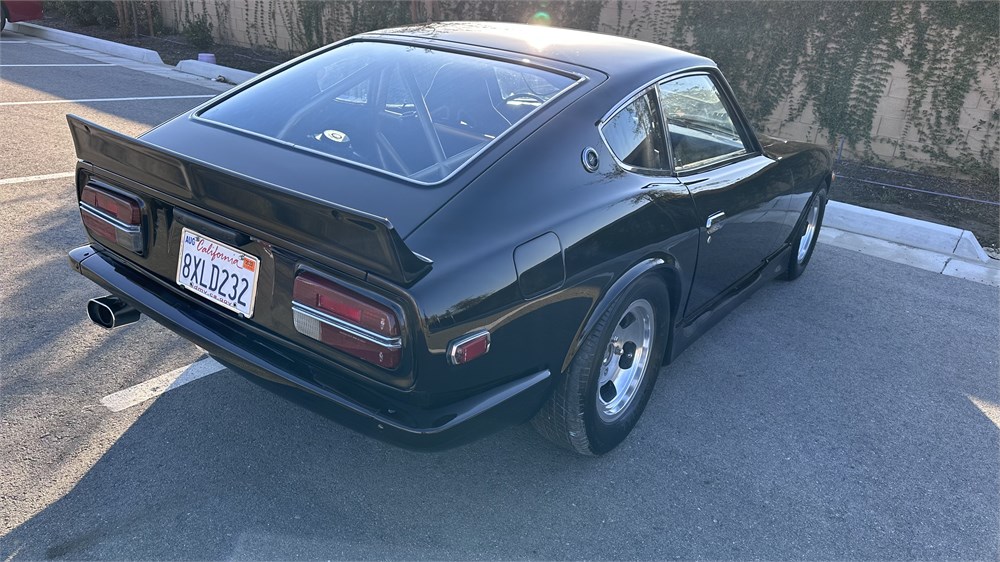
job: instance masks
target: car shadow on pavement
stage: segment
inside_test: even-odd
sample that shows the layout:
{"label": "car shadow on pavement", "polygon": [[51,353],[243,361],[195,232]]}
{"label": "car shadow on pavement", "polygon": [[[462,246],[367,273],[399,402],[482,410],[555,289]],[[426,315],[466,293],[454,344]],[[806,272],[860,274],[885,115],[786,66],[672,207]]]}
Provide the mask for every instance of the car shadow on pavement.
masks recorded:
{"label": "car shadow on pavement", "polygon": [[[19,373],[18,377],[5,377],[0,388],[21,395],[50,391],[51,381],[39,375],[71,356],[76,367],[93,368],[125,352],[129,357],[128,365],[139,374],[157,370],[165,361],[166,347],[181,340],[151,323],[130,331],[95,332],[87,317],[86,302],[91,298],[104,295],[105,291],[73,271],[67,262],[67,251],[87,241],[74,200],[62,199],[55,205],[49,187],[62,185],[72,180],[49,180],[34,188],[22,188],[17,196],[2,196],[0,203],[13,211],[7,226],[18,239],[18,246],[10,248],[4,261],[2,274],[5,308],[3,316],[5,329],[2,345],[5,366]],[[158,349],[156,353],[126,353],[126,349],[137,337]]]}
{"label": "car shadow on pavement", "polygon": [[[200,558],[256,557],[282,539],[302,541],[306,557],[333,555],[350,558],[418,555],[425,548],[428,555],[475,553],[460,543],[451,551],[445,538],[464,527],[476,529],[467,539],[480,542],[483,520],[471,516],[475,511],[492,512],[491,519],[503,513],[516,514],[531,497],[545,497],[544,481],[557,474],[559,478],[591,472],[601,465],[552,449],[524,425],[463,448],[432,454],[407,451],[361,436],[305,409],[289,403],[227,370],[177,389],[157,399],[80,480],[70,492],[3,538],[0,557],[20,559],[49,558]],[[291,555],[282,547],[262,557]]]}
{"label": "car shadow on pavement", "polygon": [[[527,426],[517,426],[465,446],[440,453],[410,452],[364,437],[278,397],[227,370],[181,387],[137,408],[144,410],[68,492],[2,538],[0,559],[72,558],[77,559],[501,558],[505,559],[824,558],[995,558],[998,428],[969,400],[970,395],[998,404],[995,351],[951,349],[959,340],[927,341],[927,322],[981,322],[981,317],[940,318],[938,310],[948,301],[940,286],[995,297],[994,289],[871,260],[873,298],[860,299],[850,290],[859,279],[837,274],[851,254],[827,247],[799,283],[768,285],[663,372],[643,420],[622,447],[602,458],[584,459],[551,447]],[[900,275],[934,281],[910,293]],[[994,345],[997,334],[987,325],[978,344]],[[940,347],[939,359],[919,352],[920,344]],[[982,315],[996,319],[995,302]]]}

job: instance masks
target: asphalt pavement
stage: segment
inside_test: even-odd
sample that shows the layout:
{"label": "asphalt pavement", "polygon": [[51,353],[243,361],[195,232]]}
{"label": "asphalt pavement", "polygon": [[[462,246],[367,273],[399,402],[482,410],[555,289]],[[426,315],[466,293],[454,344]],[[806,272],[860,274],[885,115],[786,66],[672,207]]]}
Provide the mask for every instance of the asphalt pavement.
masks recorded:
{"label": "asphalt pavement", "polygon": [[[100,399],[201,359],[203,352],[148,320],[107,332],[86,320],[85,301],[104,292],[68,268],[64,254],[85,241],[70,178],[53,176],[72,172],[75,160],[64,114],[72,112],[133,135],[196,105],[219,90],[215,84],[184,82],[126,67],[11,67],[7,64],[91,64],[95,60],[5,32],[0,41],[0,212],[5,245],[0,255],[0,560],[67,559],[748,559],[998,559],[1000,551],[1000,290],[822,244],[802,279],[766,285],[664,370],[643,419],[622,447],[599,459],[583,459],[552,447],[527,426],[517,426],[458,449],[439,453],[414,453],[371,440],[281,399],[224,369],[134,407],[112,413]],[[82,99],[135,98],[128,101],[61,102]]]}

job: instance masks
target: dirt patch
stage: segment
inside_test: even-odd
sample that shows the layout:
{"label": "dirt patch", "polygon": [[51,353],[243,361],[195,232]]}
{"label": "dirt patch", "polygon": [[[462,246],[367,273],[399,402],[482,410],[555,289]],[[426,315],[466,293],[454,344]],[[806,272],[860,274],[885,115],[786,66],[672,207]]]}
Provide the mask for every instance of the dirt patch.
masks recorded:
{"label": "dirt patch", "polygon": [[995,248],[1000,246],[1000,186],[964,179],[947,178],[904,170],[874,166],[852,161],[840,161],[835,166],[837,177],[831,196],[835,200],[968,230],[974,233],[982,245]]}

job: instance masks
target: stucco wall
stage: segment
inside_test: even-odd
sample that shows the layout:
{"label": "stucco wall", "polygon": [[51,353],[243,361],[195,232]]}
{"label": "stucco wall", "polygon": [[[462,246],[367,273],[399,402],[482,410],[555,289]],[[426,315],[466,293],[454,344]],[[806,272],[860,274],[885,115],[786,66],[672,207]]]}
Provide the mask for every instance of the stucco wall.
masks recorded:
{"label": "stucco wall", "polygon": [[[807,106],[799,116],[790,119],[791,107],[796,94],[782,102],[763,125],[765,132],[784,138],[825,144],[843,152],[844,158],[865,159],[867,149],[890,165],[905,167],[909,162],[932,163],[932,157],[920,149],[922,142],[913,123],[920,117],[909,111],[909,82],[906,65],[894,61],[889,78],[876,109],[870,132],[871,147],[845,145],[841,148],[837,138],[830,138],[829,132],[818,126],[811,106]],[[996,144],[996,137],[987,138],[984,123],[989,121],[1000,97],[1000,92],[991,88],[989,72],[982,68],[980,83],[984,88],[984,92],[972,91],[965,96],[956,128],[972,152],[980,152],[987,141]],[[945,148],[953,156],[958,156],[958,150]]]}
{"label": "stucco wall", "polygon": [[[868,41],[875,46],[869,64],[858,64],[842,76],[834,76],[829,79],[861,82],[882,83],[868,131],[860,143],[842,142],[844,135],[833,134],[821,125],[812,102],[803,104],[802,69],[789,80],[794,85],[766,118],[757,119],[757,125],[767,133],[786,138],[825,144],[842,153],[845,158],[880,160],[887,165],[905,168],[913,164],[959,167],[948,158],[967,161],[978,160],[984,169],[997,169],[1000,140],[1000,72],[989,61],[971,60],[968,54],[958,51],[959,43],[952,38],[966,32],[971,12],[953,22],[933,20],[919,22],[933,29],[900,33],[900,37],[911,39],[921,33],[937,32],[937,43],[954,46],[956,51],[918,69],[911,68],[898,58],[912,54],[914,44],[899,44],[880,50],[876,45],[883,37],[865,35],[849,36],[847,26],[852,2],[830,2],[837,20],[821,24],[843,30],[844,36],[835,38],[832,48],[846,50],[835,42]],[[689,22],[687,28],[680,28],[685,1],[610,0],[604,4],[598,30],[692,50],[711,56],[698,47]],[[721,15],[716,20],[704,19],[707,35],[717,35],[716,45],[729,41],[746,40],[757,48],[754,54],[767,56],[767,48],[782,49],[789,45],[772,29],[762,29],[757,36],[751,28],[762,23],[738,21],[738,16]],[[919,80],[926,84],[943,78],[934,75],[957,65],[971,68],[970,90],[957,105],[939,89],[923,97],[920,108],[915,108],[911,88],[911,80]],[[793,16],[809,3],[781,2],[743,2],[742,6],[772,9],[764,26],[794,28]],[[983,47],[987,52],[1000,50],[1000,30],[994,21],[986,36],[988,44]],[[724,2],[703,2],[698,7],[714,16],[724,13]],[[926,7],[916,3],[895,2],[903,8],[913,7],[926,14]],[[743,69],[729,68],[720,63],[723,72],[732,78]],[[944,140],[928,132],[944,132],[953,138]],[[986,12],[986,18],[996,20],[995,6]],[[759,86],[751,80],[743,89],[754,91]],[[816,58],[815,53],[805,52],[805,58]],[[867,27],[862,19],[854,29]],[[799,43],[791,42],[790,48],[802,48]],[[939,7],[959,3],[939,2]],[[743,65],[745,61],[737,59],[733,65]],[[962,169],[955,169],[954,174],[962,176]]]}
{"label": "stucco wall", "polygon": [[[811,102],[802,107],[803,84],[797,83],[766,118],[756,120],[764,132],[789,139],[824,143],[851,159],[873,158],[891,166],[905,167],[912,164],[940,163],[949,157],[979,158],[986,167],[997,168],[997,113],[1000,85],[996,69],[981,64],[971,92],[964,99],[956,122],[947,126],[954,136],[936,157],[926,150],[938,139],[919,137],[919,121],[930,117],[912,110],[910,69],[898,59],[877,80],[885,82],[871,121],[870,136],[861,142],[841,143],[842,137],[822,127]],[[248,47],[267,47],[296,52],[307,50],[307,45],[328,42],[371,28],[430,19],[500,19],[524,21],[537,9],[532,2],[434,2],[427,0],[394,3],[345,1],[324,5],[314,0],[160,0],[161,12],[167,25],[181,30],[195,14],[205,14],[213,24],[217,42]],[[682,4],[681,0],[609,0],[604,2],[546,3],[556,25],[586,9],[594,15],[571,21],[572,25],[658,42],[669,42],[681,48],[696,44],[691,34],[675,33]],[[378,14],[392,3],[394,14]],[[863,67],[854,69],[855,74],[871,71]],[[321,10],[323,21],[314,21]],[[942,101],[927,99],[928,105]]]}
{"label": "stucco wall", "polygon": [[216,41],[223,44],[247,47],[268,47],[292,52],[296,48],[291,39],[290,31],[295,14],[288,9],[293,4],[279,0],[200,0],[196,2],[177,0],[160,0],[159,5],[165,26],[182,31],[190,19],[203,13],[212,24]]}

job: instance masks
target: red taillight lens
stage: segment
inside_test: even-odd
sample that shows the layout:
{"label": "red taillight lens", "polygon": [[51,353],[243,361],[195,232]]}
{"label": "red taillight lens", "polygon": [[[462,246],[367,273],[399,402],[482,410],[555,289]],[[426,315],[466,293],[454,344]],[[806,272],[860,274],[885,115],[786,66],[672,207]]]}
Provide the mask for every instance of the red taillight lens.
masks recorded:
{"label": "red taillight lens", "polygon": [[489,351],[491,342],[491,337],[489,332],[481,332],[465,336],[449,344],[448,353],[448,360],[454,365],[460,365],[466,363],[484,355]]}
{"label": "red taillight lens", "polygon": [[[393,369],[399,366],[401,355],[401,347],[391,347],[368,340],[353,334],[343,329],[320,321],[319,326],[319,337],[315,339],[367,362],[388,369]],[[301,320],[296,323],[297,327],[301,324]]]}
{"label": "red taillight lens", "polygon": [[399,319],[393,309],[312,273],[304,272],[295,277],[293,292],[293,315],[296,329],[303,334],[373,364],[390,369],[397,368],[402,356]]}
{"label": "red taillight lens", "polygon": [[311,273],[305,272],[295,277],[293,301],[315,308],[365,329],[385,337],[399,337],[398,323],[395,313],[390,309],[365,297]]}
{"label": "red taillight lens", "polygon": [[82,215],[82,219],[85,226],[91,233],[97,237],[112,241],[116,241],[116,230],[114,225],[88,213],[84,212]]}
{"label": "red taillight lens", "polygon": [[139,204],[135,201],[124,198],[88,184],[81,192],[81,201],[112,216],[125,224],[137,226],[141,224],[141,210]]}
{"label": "red taillight lens", "polygon": [[137,200],[122,196],[89,184],[81,190],[80,201],[81,215],[85,226],[93,236],[109,241],[141,254],[144,250],[144,237],[142,233],[141,208]]}

